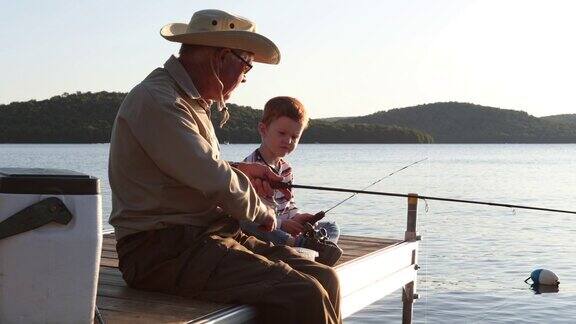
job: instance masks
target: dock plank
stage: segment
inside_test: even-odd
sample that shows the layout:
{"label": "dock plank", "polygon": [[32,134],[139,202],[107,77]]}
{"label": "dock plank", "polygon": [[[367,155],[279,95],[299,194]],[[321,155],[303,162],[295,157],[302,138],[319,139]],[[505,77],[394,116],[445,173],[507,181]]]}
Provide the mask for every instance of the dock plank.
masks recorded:
{"label": "dock plank", "polygon": [[[125,283],[118,268],[118,260],[115,248],[116,242],[113,234],[104,234],[103,241],[97,300],[97,305],[106,323],[185,323],[230,306],[190,299],[182,297],[158,293],[131,289]],[[345,251],[337,266],[341,265],[399,243],[399,240],[342,235],[338,245]]]}

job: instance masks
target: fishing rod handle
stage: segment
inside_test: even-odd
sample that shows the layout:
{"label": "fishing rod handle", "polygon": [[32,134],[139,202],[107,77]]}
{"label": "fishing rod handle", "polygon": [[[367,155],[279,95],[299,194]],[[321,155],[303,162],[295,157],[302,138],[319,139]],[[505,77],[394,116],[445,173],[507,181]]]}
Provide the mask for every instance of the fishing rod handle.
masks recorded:
{"label": "fishing rod handle", "polygon": [[321,212],[316,213],[312,219],[311,219],[310,223],[313,224],[317,223],[319,221],[325,217],[325,212],[323,211],[319,211]]}
{"label": "fishing rod handle", "polygon": [[[321,212],[316,213],[309,223],[311,224],[315,224],[316,223],[325,217],[325,215],[326,215],[324,211],[319,211]],[[272,230],[263,225],[259,225],[258,228],[259,230],[269,232]]]}

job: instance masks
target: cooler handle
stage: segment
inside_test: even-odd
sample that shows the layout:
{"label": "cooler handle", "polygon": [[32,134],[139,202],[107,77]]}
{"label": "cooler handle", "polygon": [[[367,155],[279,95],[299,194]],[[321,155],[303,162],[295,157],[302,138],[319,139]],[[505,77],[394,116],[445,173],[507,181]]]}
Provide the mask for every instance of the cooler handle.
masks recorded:
{"label": "cooler handle", "polygon": [[64,225],[68,224],[73,217],[71,213],[60,199],[56,197],[49,197],[29,206],[4,220],[5,221],[0,222],[0,240],[8,237],[32,230],[52,222],[55,222]]}

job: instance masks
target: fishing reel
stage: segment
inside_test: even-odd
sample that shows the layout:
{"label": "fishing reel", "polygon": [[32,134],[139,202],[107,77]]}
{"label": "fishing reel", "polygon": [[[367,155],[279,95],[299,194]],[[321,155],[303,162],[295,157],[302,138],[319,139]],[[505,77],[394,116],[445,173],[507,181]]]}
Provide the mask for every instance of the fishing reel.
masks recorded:
{"label": "fishing reel", "polygon": [[303,224],[305,230],[301,233],[304,237],[313,238],[321,242],[327,241],[328,237],[327,232],[325,228],[316,229],[311,223],[307,222]]}

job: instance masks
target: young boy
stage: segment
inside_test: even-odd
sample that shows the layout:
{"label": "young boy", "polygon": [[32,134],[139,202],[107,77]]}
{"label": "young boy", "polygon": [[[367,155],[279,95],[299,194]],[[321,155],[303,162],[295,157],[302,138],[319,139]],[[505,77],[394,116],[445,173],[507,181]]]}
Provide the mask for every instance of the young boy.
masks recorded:
{"label": "young boy", "polygon": [[[296,99],[291,97],[282,96],[273,98],[266,103],[262,119],[257,128],[261,137],[261,146],[243,161],[259,163],[266,165],[272,170],[283,177],[283,182],[293,182],[293,173],[290,164],[282,158],[295,150],[303,131],[306,127],[308,122],[307,114],[303,104]],[[290,189],[290,196],[287,196],[279,190],[274,190],[274,196],[269,198],[263,197],[263,200],[276,210],[277,216],[277,229],[271,232],[267,232],[259,228],[257,223],[249,222],[243,222],[242,227],[245,232],[258,238],[279,245],[285,245],[297,247],[305,247],[320,252],[319,262],[329,259],[335,262],[333,253],[341,254],[341,250],[335,245],[339,237],[339,228],[335,222],[320,222],[314,225],[314,228],[324,234],[331,243],[318,246],[318,240],[303,234],[306,230],[305,224],[313,220],[314,215],[306,213],[300,213],[295,204],[294,195]],[[329,260],[322,263],[333,263]],[[333,256],[321,255],[327,253]],[[326,249],[330,251],[321,251]]]}

